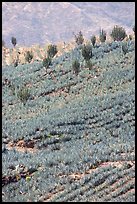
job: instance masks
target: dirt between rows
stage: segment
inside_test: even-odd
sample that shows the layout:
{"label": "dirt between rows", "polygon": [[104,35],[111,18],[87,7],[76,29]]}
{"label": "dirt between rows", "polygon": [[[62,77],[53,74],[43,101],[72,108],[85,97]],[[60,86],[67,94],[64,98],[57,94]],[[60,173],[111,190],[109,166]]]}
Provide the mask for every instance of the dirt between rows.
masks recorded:
{"label": "dirt between rows", "polygon": [[[89,170],[83,173],[79,173],[79,172],[68,175],[59,175],[59,177],[68,177],[68,179],[71,179],[75,181],[82,179],[86,174],[90,174],[94,172],[98,169],[102,167],[106,167],[110,165],[115,166],[113,167],[121,168],[125,163],[131,166],[132,168],[135,164],[135,162],[133,161],[116,161],[114,162],[105,162],[101,163],[98,167],[89,169]],[[56,189],[56,191],[52,193],[48,193],[47,195],[41,197],[40,200],[42,200],[42,202],[50,202],[58,193],[62,193],[65,190],[63,186],[59,187],[61,188]]]}
{"label": "dirt between rows", "polygon": [[8,150],[12,150],[13,148],[17,151],[22,152],[26,152],[26,151],[31,153],[35,153],[39,150],[37,149],[36,149],[34,145],[35,145],[35,141],[34,140],[27,142],[23,141],[25,140],[21,140],[16,143],[10,142],[9,142],[6,147]]}
{"label": "dirt between rows", "polygon": [[[125,164],[129,165],[129,168],[133,168],[135,165],[135,161],[126,161],[128,160],[122,161],[123,160],[119,161],[113,161],[103,162],[97,165],[98,166],[93,166],[88,170],[83,173],[78,172],[67,175],[60,174],[56,176],[59,176],[61,178],[66,177],[73,182],[73,181],[77,181],[86,176],[84,175],[90,174],[94,172],[100,168],[102,167],[106,167],[110,165],[117,168],[120,168]],[[23,152],[27,151],[31,153],[35,153],[39,150],[35,148],[35,142],[34,140],[27,142],[23,141],[25,140],[21,140],[16,143],[10,142],[7,144],[7,148],[8,150],[12,150],[13,148],[17,150],[18,151]],[[64,191],[64,187],[63,186],[56,188],[55,192],[46,194],[47,195],[41,196],[40,200],[42,200],[42,202],[48,202],[52,199],[59,193],[60,193]],[[126,157],[126,153],[122,153],[120,154],[124,157]],[[134,153],[135,152],[131,152],[132,156]]]}
{"label": "dirt between rows", "polygon": [[[92,168],[88,170],[83,173],[78,173],[80,172],[73,174],[75,173],[68,175],[68,177],[73,179],[75,180],[79,180],[83,178],[86,174],[90,174],[97,170],[98,169],[102,167],[106,167],[110,165],[118,168],[121,168],[125,163],[131,166],[131,167],[134,166],[135,162],[133,161],[117,161],[113,162],[109,161],[108,162],[104,162],[97,166],[98,167]],[[64,177],[67,175],[60,175],[60,177]]]}

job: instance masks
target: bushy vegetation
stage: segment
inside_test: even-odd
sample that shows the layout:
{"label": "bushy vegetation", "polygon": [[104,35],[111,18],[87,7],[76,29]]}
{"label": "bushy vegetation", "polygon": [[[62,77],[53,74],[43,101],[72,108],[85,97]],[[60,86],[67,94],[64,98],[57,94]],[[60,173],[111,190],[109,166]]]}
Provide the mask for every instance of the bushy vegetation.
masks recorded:
{"label": "bushy vegetation", "polygon": [[23,86],[24,87],[21,87],[18,91],[17,96],[24,105],[25,105],[30,96],[30,92],[29,89]]}
{"label": "bushy vegetation", "polygon": [[11,37],[11,42],[13,45],[15,47],[17,43],[17,41],[15,37]]}
{"label": "bushy vegetation", "polygon": [[49,68],[50,64],[51,66],[52,60],[50,57],[46,57],[44,58],[42,63],[43,67],[48,68]]}
{"label": "bushy vegetation", "polygon": [[129,40],[132,40],[132,35],[127,36],[129,37]]}
{"label": "bushy vegetation", "polygon": [[114,27],[112,30],[111,34],[110,34],[114,41],[121,41],[127,36],[126,32],[124,28],[117,25],[115,26]]}
{"label": "bushy vegetation", "polygon": [[[12,65],[3,67],[2,82],[2,185],[2,202],[77,202],[81,201],[88,202],[128,202],[135,202],[135,44],[134,40],[127,41],[128,51],[124,56],[122,49],[123,42],[119,42],[103,43],[94,47],[91,45],[89,52],[83,52],[89,57],[84,58],[82,51],[78,46],[73,50],[53,59],[45,78],[45,67],[36,61],[31,64],[18,65],[16,69]],[[77,78],[72,71],[72,64],[73,60],[76,60],[75,65],[82,67]],[[94,63],[94,68],[86,69],[84,61]],[[31,90],[31,95],[27,98],[23,93],[25,89]],[[23,107],[20,101],[25,97],[27,101]]]}
{"label": "bushy vegetation", "polygon": [[89,61],[86,61],[86,67],[89,68],[90,71],[93,67],[93,62],[91,60],[87,60]]}
{"label": "bushy vegetation", "polygon": [[91,41],[93,46],[93,48],[96,42],[96,36],[94,34],[91,38]]}
{"label": "bushy vegetation", "polygon": [[14,63],[14,67],[17,67],[19,63],[18,59],[15,59]]}
{"label": "bushy vegetation", "polygon": [[53,58],[57,53],[58,52],[57,47],[56,45],[52,45],[52,44],[48,46],[47,54],[48,58]]}
{"label": "bushy vegetation", "polygon": [[31,62],[33,58],[33,54],[32,51],[27,51],[25,57],[26,62],[30,63]]}
{"label": "bushy vegetation", "polygon": [[84,41],[84,39],[83,35],[81,31],[78,31],[80,32],[76,35],[75,36],[75,41],[77,44],[78,45],[82,45]]}
{"label": "bushy vegetation", "polygon": [[92,57],[92,45],[88,44],[86,46],[85,44],[82,48],[82,56],[84,57],[85,61],[89,61]]}
{"label": "bushy vegetation", "polygon": [[125,55],[128,51],[128,46],[126,42],[122,44],[122,50]]}
{"label": "bushy vegetation", "polygon": [[80,64],[78,60],[77,59],[72,62],[72,67],[75,74],[78,75],[78,74],[80,70]]}
{"label": "bushy vegetation", "polygon": [[106,33],[102,28],[100,31],[99,38],[102,43],[106,41]]}

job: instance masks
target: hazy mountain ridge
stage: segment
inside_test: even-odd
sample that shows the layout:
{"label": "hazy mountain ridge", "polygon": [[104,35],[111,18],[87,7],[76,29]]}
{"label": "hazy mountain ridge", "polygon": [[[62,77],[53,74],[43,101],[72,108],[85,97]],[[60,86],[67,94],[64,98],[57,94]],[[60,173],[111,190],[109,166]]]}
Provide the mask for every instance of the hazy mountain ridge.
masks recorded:
{"label": "hazy mountain ridge", "polygon": [[2,2],[2,35],[7,45],[11,44],[10,40],[12,35],[16,37],[19,45],[23,45],[42,44],[50,42],[55,43],[59,41],[68,41],[74,38],[73,32],[77,33],[81,30],[85,37],[89,37],[93,34],[98,35],[100,28],[104,28],[109,34],[113,26],[117,24],[123,26],[127,32],[132,32],[132,27],[135,21],[135,6],[134,2],[70,2],[17,2],[19,3],[11,2]]}

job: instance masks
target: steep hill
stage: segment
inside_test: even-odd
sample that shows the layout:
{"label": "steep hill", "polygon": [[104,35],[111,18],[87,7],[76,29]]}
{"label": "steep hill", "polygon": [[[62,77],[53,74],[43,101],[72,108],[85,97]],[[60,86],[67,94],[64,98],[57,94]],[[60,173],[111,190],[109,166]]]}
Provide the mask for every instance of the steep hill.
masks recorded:
{"label": "steep hill", "polygon": [[12,46],[10,41],[12,36],[15,36],[19,45],[26,46],[30,46],[34,44],[56,43],[60,41],[70,41],[74,36],[73,32],[77,33],[81,30],[86,38],[88,38],[94,34],[99,34],[100,28],[105,28],[108,33],[112,30],[113,26],[117,24],[124,27],[128,33],[132,33],[132,28],[135,22],[135,2],[2,2],[2,34],[3,38],[8,46]]}
{"label": "steep hill", "polygon": [[[81,53],[80,47],[76,47],[60,56],[54,58],[51,66],[46,71],[41,62],[35,62],[31,64],[26,64],[15,67],[11,65],[3,67],[2,80],[2,187],[2,194],[3,202],[30,202],[46,201],[53,202],[83,201],[88,202],[108,202],[112,201],[119,202],[135,202],[135,40],[127,41],[128,45],[128,52],[124,55],[121,48],[123,42],[114,42],[97,45],[93,48],[93,54],[92,61],[93,65],[91,69],[87,67]],[[20,99],[21,95],[20,89],[23,86],[31,92],[27,101],[24,105]],[[77,77],[72,69],[72,60],[79,59],[81,67]]]}

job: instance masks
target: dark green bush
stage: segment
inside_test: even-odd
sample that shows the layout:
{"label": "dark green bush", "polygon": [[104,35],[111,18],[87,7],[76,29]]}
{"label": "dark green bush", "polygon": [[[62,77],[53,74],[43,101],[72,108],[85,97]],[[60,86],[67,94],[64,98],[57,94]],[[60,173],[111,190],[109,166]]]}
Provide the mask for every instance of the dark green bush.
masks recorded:
{"label": "dark green bush", "polygon": [[16,38],[14,36],[13,38],[12,36],[11,41],[14,47],[16,46],[17,42]]}
{"label": "dark green bush", "polygon": [[82,56],[84,57],[85,61],[87,61],[91,59],[92,57],[92,45],[88,44],[89,45],[84,45],[82,48]]}
{"label": "dark green bush", "polygon": [[83,44],[84,40],[84,38],[82,32],[81,31],[76,35],[75,36],[75,42],[78,44],[76,45],[80,45]]}
{"label": "dark green bush", "polygon": [[50,66],[52,61],[50,57],[46,57],[48,58],[44,58],[42,63],[43,67],[48,68],[50,67],[48,66]]}
{"label": "dark green bush", "polygon": [[17,55],[14,60],[13,65],[14,63],[14,67],[17,67],[19,63],[19,56]]}
{"label": "dark green bush", "polygon": [[77,59],[73,61],[72,66],[73,70],[76,75],[78,75],[78,74],[80,70],[80,64],[78,60]]}
{"label": "dark green bush", "polygon": [[122,44],[122,50],[125,55],[128,51],[128,46],[126,42]]}
{"label": "dark green bush", "polygon": [[15,60],[14,63],[14,67],[17,67],[19,63],[18,60]]}
{"label": "dark green bush", "polygon": [[48,46],[47,54],[49,58],[53,58],[57,53],[58,52],[57,47],[56,45],[52,45],[52,44]]}
{"label": "dark green bush", "polygon": [[91,70],[93,66],[93,64],[91,60],[87,60],[89,61],[86,61],[86,67],[90,69],[88,70]]}
{"label": "dark green bush", "polygon": [[26,62],[30,63],[33,58],[33,53],[29,51],[27,51],[26,54],[25,58]]}
{"label": "dark green bush", "polygon": [[23,87],[21,88],[20,88],[17,94],[17,96],[24,105],[25,105],[30,96],[30,91],[27,89],[29,88]]}
{"label": "dark green bush", "polygon": [[15,95],[16,90],[15,85],[11,83],[9,87],[10,87],[11,90],[13,95]]}
{"label": "dark green bush", "polygon": [[132,35],[129,35],[129,40],[132,40]]}
{"label": "dark green bush", "polygon": [[96,36],[94,34],[91,38],[92,45],[94,46],[96,42]]}
{"label": "dark green bush", "polygon": [[112,31],[110,35],[113,39],[115,41],[121,41],[127,36],[126,33],[125,29],[122,27],[120,27],[117,25],[113,27],[115,28],[112,29]]}
{"label": "dark green bush", "polygon": [[102,43],[106,41],[106,33],[103,29],[99,31],[101,32],[100,33],[99,38]]}

